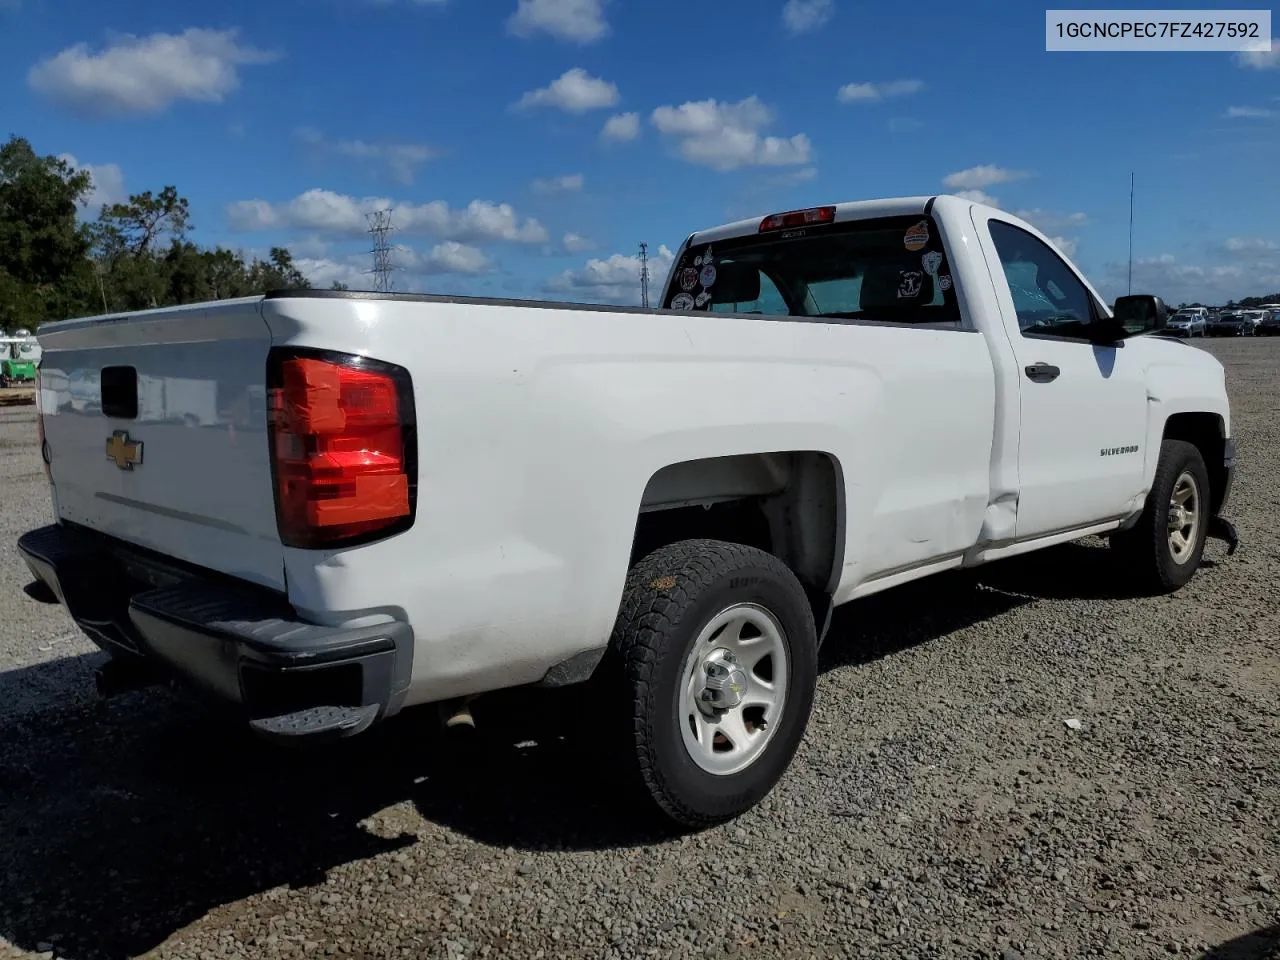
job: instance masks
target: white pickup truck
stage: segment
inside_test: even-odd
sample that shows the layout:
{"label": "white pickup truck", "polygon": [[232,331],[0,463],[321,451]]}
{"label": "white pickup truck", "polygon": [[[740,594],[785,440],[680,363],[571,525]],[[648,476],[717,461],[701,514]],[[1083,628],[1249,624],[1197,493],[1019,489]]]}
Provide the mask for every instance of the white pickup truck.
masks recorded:
{"label": "white pickup truck", "polygon": [[[833,607],[911,580],[1102,533],[1128,558],[1120,569],[1153,591],[1173,591],[1194,576],[1207,535],[1237,543],[1223,516],[1235,463],[1224,367],[1208,353],[1159,334],[1167,314],[1158,297],[1123,297],[1112,310],[1040,232],[1005,212],[947,195],[838,204],[742,221],[691,234],[677,253],[658,309],[309,290],[44,325],[39,423],[56,522],[20,538],[28,566],[112,659],[103,676],[107,691],[177,675],[238,706],[253,729],[270,738],[302,740],[354,735],[410,706],[435,703],[455,718],[474,694],[526,685],[600,684],[593,726],[617,719],[617,747],[663,812],[687,827],[727,820],[759,802],[789,766],[810,717],[820,644]],[[154,420],[138,404],[143,377],[214,383],[217,418],[170,409]],[[93,375],[101,402],[78,411],[64,385]]]}

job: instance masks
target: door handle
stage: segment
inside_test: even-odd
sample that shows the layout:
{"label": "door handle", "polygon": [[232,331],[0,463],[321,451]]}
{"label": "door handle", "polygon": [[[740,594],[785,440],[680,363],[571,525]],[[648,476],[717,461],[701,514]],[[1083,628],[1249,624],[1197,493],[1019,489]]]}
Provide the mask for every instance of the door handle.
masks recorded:
{"label": "door handle", "polygon": [[1045,363],[1035,363],[1025,367],[1025,372],[1028,378],[1034,382],[1041,383],[1047,383],[1053,381],[1059,376],[1061,372],[1059,367]]}

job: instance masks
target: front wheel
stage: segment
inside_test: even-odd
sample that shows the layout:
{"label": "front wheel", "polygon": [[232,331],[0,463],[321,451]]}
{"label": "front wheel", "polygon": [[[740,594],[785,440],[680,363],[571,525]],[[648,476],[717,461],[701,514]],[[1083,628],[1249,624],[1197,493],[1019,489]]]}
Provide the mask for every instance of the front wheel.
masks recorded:
{"label": "front wheel", "polygon": [[817,676],[817,639],[813,614],[806,594],[793,573],[773,555],[742,545],[710,540],[690,540],[663,547],[641,560],[630,572],[612,642],[622,662],[629,702],[634,770],[659,808],[680,825],[697,828],[732,819],[754,806],[769,793],[788,768],[808,724]]}
{"label": "front wheel", "polygon": [[1184,441],[1164,439],[1152,486],[1141,517],[1132,529],[1113,535],[1111,542],[1140,586],[1153,593],[1167,593],[1177,590],[1191,580],[1200,564],[1210,520],[1210,486],[1206,467],[1197,447]]}

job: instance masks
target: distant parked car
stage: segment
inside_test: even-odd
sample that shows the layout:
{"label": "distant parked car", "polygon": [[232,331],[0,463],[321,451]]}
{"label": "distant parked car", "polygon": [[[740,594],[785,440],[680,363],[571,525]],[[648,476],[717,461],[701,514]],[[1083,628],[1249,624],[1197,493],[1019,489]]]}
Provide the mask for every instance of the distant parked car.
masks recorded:
{"label": "distant parked car", "polygon": [[1247,320],[1243,312],[1234,311],[1223,313],[1208,327],[1209,336],[1240,336],[1253,334],[1253,324]]}
{"label": "distant parked car", "polygon": [[1208,327],[1206,312],[1201,308],[1181,310],[1168,319],[1165,329],[1167,333],[1176,336],[1184,336],[1189,338],[1195,336],[1206,336]]}
{"label": "distant parked car", "polygon": [[1262,322],[1268,311],[1262,310],[1249,310],[1243,312],[1246,328],[1245,335],[1257,335]]}
{"label": "distant parked car", "polygon": [[1280,335],[1280,307],[1263,311],[1263,317],[1256,330],[1256,334],[1262,336],[1267,336]]}

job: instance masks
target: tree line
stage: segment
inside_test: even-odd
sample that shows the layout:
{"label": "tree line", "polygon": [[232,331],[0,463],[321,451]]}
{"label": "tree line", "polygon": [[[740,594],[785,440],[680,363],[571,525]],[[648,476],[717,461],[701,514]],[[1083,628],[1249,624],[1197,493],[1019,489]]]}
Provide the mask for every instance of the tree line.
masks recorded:
{"label": "tree line", "polygon": [[128,202],[103,204],[95,220],[85,222],[79,215],[92,191],[91,176],[53,155],[39,156],[26,139],[13,135],[0,149],[0,330],[10,333],[22,327],[34,331],[42,322],[101,313],[124,312],[311,286],[286,247],[272,247],[266,260],[221,247],[204,248],[187,239],[192,227],[188,201],[171,185],[129,196]]}

